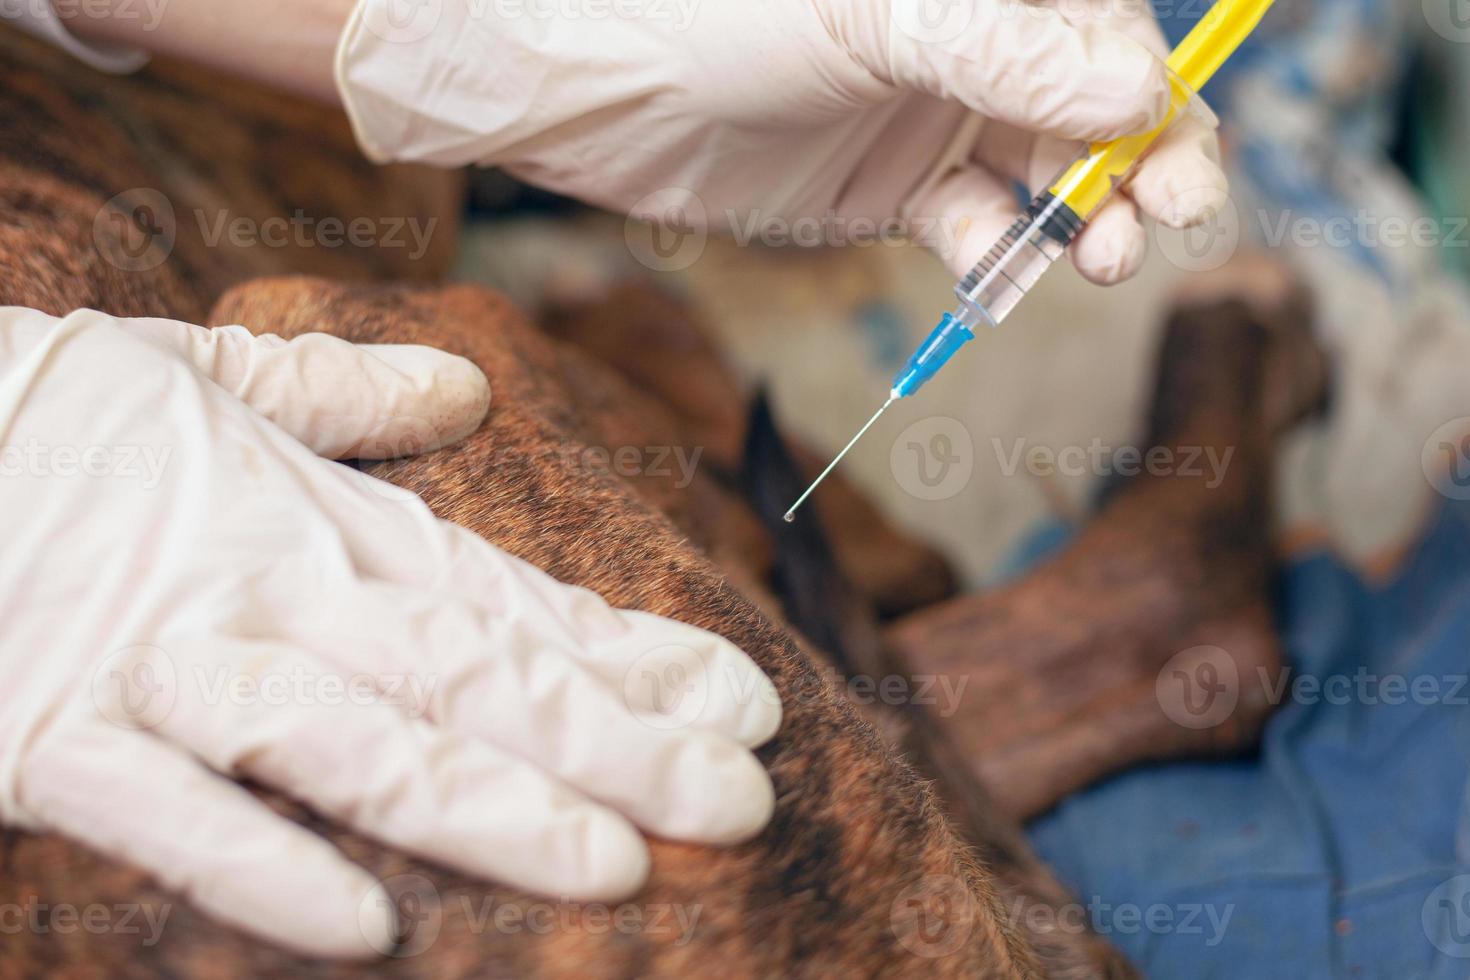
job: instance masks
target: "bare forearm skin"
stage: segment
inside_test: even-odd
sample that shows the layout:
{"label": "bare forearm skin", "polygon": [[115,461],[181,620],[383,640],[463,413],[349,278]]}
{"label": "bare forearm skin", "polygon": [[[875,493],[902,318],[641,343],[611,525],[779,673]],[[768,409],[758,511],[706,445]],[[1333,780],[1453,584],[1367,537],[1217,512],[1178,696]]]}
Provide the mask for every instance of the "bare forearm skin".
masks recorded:
{"label": "bare forearm skin", "polygon": [[336,104],[339,100],[333,81],[333,57],[338,40],[355,0],[52,0],[65,25],[80,38],[136,46],[150,52],[187,60],[323,102]]}

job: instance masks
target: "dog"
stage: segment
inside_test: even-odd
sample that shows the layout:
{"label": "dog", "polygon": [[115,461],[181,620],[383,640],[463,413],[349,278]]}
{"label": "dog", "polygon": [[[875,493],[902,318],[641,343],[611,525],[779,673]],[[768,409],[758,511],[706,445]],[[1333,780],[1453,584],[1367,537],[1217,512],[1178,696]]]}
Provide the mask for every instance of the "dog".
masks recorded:
{"label": "dog", "polygon": [[[1235,447],[1225,483],[1214,489],[1176,474],[1126,483],[1064,554],[1007,590],[958,598],[943,560],[889,528],[850,487],[814,521],[782,530],[777,515],[815,465],[813,455],[783,438],[763,401],[737,391],[711,354],[705,376],[732,400],[718,410],[657,380],[674,376],[636,363],[617,333],[676,316],[636,289],[605,297],[597,309],[605,335],[565,315],[550,332],[535,328],[502,295],[478,287],[435,285],[447,256],[254,248],[212,238],[206,214],[411,214],[452,230],[458,177],[364,166],[335,115],[162,63],[130,79],[100,79],[5,31],[6,85],[0,95],[0,301],[59,313],[84,305],[121,315],[162,315],[289,336],[323,328],[355,342],[428,343],[476,361],[496,392],[487,423],[459,445],[370,467],[373,474],[420,494],[432,509],[567,582],[595,589],[614,604],[672,617],[726,635],[769,673],[784,701],[782,730],[758,752],[777,789],[776,815],[756,840],[723,850],[654,840],[652,877],[639,896],[613,908],[558,902],[450,873],[352,833],[273,793],[252,786],[276,811],[315,830],[386,883],[405,926],[396,955],[374,963],[309,962],[213,923],[137,872],[57,836],[5,831],[0,849],[0,906],[132,909],[158,932],[34,927],[5,937],[0,980],[46,976],[721,976],[1130,977],[1134,971],[1114,948],[1059,913],[1073,899],[1026,845],[1017,818],[1043,810],[1067,791],[1143,758],[1245,749],[1268,707],[1245,703],[1223,724],[1181,731],[1153,691],[1160,667],[1185,645],[1216,642],[1271,670],[1279,657],[1266,604],[1270,455],[1275,434],[1316,399],[1309,383],[1279,365],[1302,362],[1301,311],[1287,301],[1204,300],[1174,313],[1161,354],[1150,445]],[[860,703],[852,683],[926,675],[972,678],[958,714],[944,719],[916,704]],[[682,478],[657,467],[624,473],[601,462],[611,448],[713,446],[714,462]],[[887,553],[840,546],[866,534],[896,542]],[[158,262],[160,201],[175,213]]]}

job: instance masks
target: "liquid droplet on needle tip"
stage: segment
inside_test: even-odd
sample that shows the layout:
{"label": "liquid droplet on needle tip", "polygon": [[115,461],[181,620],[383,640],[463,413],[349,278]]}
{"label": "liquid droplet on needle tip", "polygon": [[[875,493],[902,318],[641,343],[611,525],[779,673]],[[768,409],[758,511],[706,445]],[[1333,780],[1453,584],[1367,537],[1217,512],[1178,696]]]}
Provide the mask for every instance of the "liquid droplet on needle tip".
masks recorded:
{"label": "liquid droplet on needle tip", "polygon": [[883,404],[857,432],[799,497],[785,514],[783,518],[788,523],[793,522],[795,512],[833,470],[844,457],[894,401],[900,396],[895,388]]}

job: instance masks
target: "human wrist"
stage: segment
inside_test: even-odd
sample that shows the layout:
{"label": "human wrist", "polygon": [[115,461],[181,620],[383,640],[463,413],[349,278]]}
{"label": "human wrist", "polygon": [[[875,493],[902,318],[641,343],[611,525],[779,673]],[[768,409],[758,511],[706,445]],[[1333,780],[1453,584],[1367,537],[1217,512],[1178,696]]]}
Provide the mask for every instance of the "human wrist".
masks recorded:
{"label": "human wrist", "polygon": [[327,103],[338,102],[332,75],[333,60],[339,36],[354,5],[354,0],[252,0],[248,5],[227,0],[194,0],[141,4],[133,0],[52,0],[61,23],[76,37],[89,45],[128,46],[189,61]]}
{"label": "human wrist", "polygon": [[77,35],[70,27],[80,12],[80,0],[27,0],[22,3],[12,5],[0,13],[4,20],[66,52],[94,68],[109,73],[122,74],[137,70],[147,62],[148,52],[124,43],[116,43],[103,39],[90,39]]}

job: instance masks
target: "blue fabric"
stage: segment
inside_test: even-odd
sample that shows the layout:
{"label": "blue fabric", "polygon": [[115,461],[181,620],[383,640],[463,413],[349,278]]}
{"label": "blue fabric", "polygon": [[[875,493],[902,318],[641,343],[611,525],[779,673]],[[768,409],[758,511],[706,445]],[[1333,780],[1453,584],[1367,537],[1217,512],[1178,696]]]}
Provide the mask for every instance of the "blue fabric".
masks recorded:
{"label": "blue fabric", "polygon": [[[1265,732],[1259,756],[1230,762],[1160,765],[1131,772],[1070,798],[1030,828],[1035,845],[1086,905],[1093,923],[1153,978],[1409,980],[1470,977],[1470,683],[1470,505],[1447,505],[1394,582],[1371,589],[1335,561],[1319,554],[1293,563],[1283,572],[1277,604],[1292,680]],[[1340,678],[1318,691],[1301,678]],[[1056,546],[1053,536],[1037,540],[1043,550]]]}

